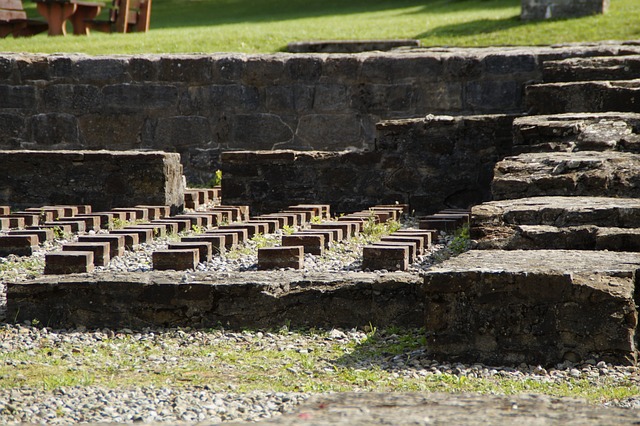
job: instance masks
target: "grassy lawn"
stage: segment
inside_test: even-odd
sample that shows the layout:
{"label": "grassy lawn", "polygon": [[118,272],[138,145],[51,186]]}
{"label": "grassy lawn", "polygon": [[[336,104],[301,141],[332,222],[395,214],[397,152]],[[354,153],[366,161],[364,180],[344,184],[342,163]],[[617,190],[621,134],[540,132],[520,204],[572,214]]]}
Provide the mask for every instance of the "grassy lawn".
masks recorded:
{"label": "grassy lawn", "polygon": [[[44,35],[23,39],[0,39],[0,52],[81,52],[90,54],[141,53],[241,52],[273,52],[285,50],[287,42],[326,39],[417,38],[426,46],[530,45],[583,41],[612,40],[627,40],[640,38],[640,2],[636,0],[612,0],[609,14],[578,19],[523,23],[519,20],[520,0],[324,0],[318,3],[306,0],[154,0],[150,34],[111,35],[94,32],[90,37],[48,37]],[[23,1],[31,17],[38,18],[34,4],[28,0]]]}

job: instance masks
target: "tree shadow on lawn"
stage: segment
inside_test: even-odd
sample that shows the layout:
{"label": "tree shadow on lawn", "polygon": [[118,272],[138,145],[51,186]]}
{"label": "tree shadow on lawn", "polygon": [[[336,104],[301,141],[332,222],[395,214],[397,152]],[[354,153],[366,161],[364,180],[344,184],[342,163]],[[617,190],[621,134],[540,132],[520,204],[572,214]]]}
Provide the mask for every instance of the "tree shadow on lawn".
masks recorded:
{"label": "tree shadow on lawn", "polygon": [[345,15],[372,12],[390,11],[406,8],[421,7],[410,14],[450,13],[463,10],[471,12],[475,10],[500,9],[517,5],[520,0],[348,0],[325,0],[317,2],[306,0],[164,0],[153,3],[153,28],[170,28],[247,23],[273,22],[316,17]]}
{"label": "tree shadow on lawn", "polygon": [[471,21],[440,26],[415,36],[415,38],[423,40],[436,37],[448,38],[455,37],[466,37],[481,34],[488,34],[508,30],[514,28],[532,25],[531,22],[522,21],[519,16],[508,17],[510,18],[498,19],[482,19]]}

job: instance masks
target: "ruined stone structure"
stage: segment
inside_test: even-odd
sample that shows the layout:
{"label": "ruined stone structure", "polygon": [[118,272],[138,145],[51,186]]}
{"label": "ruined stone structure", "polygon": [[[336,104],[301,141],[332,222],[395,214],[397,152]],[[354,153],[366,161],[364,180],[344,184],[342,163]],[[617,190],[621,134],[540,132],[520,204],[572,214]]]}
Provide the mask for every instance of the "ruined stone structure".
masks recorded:
{"label": "ruined stone structure", "polygon": [[521,20],[528,20],[553,19],[562,19],[573,18],[606,13],[610,5],[610,0],[522,0],[521,7]]}
{"label": "ruined stone structure", "polygon": [[423,49],[407,52],[373,52],[354,55],[303,54],[247,55],[240,54],[92,57],[77,55],[38,55],[0,54],[0,149],[61,149],[158,150],[180,153],[189,183],[206,183],[220,166],[219,153],[229,150],[372,150],[375,146],[375,125],[382,120],[422,117],[428,114],[467,114],[522,113],[528,109],[523,102],[524,83],[542,78],[542,61],[569,57],[600,56],[639,53],[640,47],[631,43],[620,44],[488,49]]}
{"label": "ruined stone structure", "polygon": [[97,211],[109,210],[115,207],[130,207],[138,204],[170,206],[176,212],[182,209],[184,202],[184,191],[183,170],[178,154],[159,152],[58,151],[0,151],[0,205],[10,205],[15,209],[44,206],[55,204],[89,204]]}

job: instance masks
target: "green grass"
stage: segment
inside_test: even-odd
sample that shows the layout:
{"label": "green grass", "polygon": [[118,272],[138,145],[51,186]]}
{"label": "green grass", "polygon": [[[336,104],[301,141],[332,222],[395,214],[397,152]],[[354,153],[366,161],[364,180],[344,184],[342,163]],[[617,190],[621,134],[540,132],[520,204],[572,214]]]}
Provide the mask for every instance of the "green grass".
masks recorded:
{"label": "green grass", "polygon": [[[217,339],[222,332],[215,330],[183,334],[187,339],[177,337],[175,331],[144,336],[119,333],[100,341],[90,340],[80,345],[45,336],[33,347],[1,351],[0,356],[0,388],[8,389],[22,387],[49,390],[70,386],[97,386],[111,388],[123,388],[141,386],[207,386],[216,391],[234,390],[241,393],[256,390],[311,392],[368,391],[388,392],[399,391],[477,392],[490,394],[540,393],[557,396],[584,397],[593,402],[602,402],[637,395],[640,390],[632,380],[624,377],[599,378],[596,383],[586,378],[555,380],[537,379],[533,376],[512,377],[508,375],[487,377],[460,376],[452,373],[432,374],[418,374],[419,369],[409,367],[389,368],[388,360],[400,357],[410,360],[414,353],[425,346],[424,329],[400,329],[374,330],[358,338],[330,339],[328,332],[319,330],[293,331],[283,328],[270,336],[242,333],[243,338]],[[12,331],[0,328],[0,336]],[[194,340],[200,341],[198,345],[188,344]]]}
{"label": "green grass", "polygon": [[[288,42],[307,40],[393,38],[418,38],[427,46],[529,45],[614,39],[625,40],[640,38],[640,3],[636,0],[611,0],[610,12],[605,15],[566,20],[524,23],[519,20],[520,0],[325,0],[318,2],[303,0],[154,0],[150,32],[146,34],[111,35],[94,32],[90,37],[48,37],[42,34],[32,38],[0,40],[0,52],[80,52],[90,54],[142,53],[237,52],[274,52],[283,50]],[[31,17],[38,18],[33,3],[25,0],[25,4]]]}

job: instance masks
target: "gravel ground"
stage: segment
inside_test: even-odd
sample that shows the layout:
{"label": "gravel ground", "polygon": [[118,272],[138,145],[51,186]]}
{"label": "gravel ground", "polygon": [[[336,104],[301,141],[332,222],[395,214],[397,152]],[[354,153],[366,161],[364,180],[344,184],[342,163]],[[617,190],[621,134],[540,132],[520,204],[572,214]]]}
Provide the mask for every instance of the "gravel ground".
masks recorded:
{"label": "gravel ground", "polygon": [[[309,394],[285,392],[266,392],[236,393],[232,388],[226,393],[203,387],[135,387],[123,389],[110,389],[93,386],[61,387],[53,391],[23,387],[0,389],[0,424],[32,423],[67,424],[82,422],[221,422],[237,420],[252,421],[269,418],[290,410],[308,398]],[[392,373],[396,377],[426,378],[432,376],[450,375],[472,378],[507,378],[548,383],[569,383],[577,379],[586,379],[595,386],[605,383],[640,384],[640,374],[636,368],[612,366],[601,362],[589,361],[579,365],[568,363],[560,364],[552,369],[523,365],[516,368],[441,363],[428,359],[421,349],[410,353],[376,360],[377,366]],[[114,335],[118,331],[52,330],[22,325],[5,325],[6,295],[4,282],[31,279],[42,273],[44,254],[66,241],[59,241],[39,248],[31,258],[0,258],[0,351],[36,349],[43,340],[58,341],[85,346],[95,344],[103,339],[105,335]],[[326,272],[343,270],[358,271],[361,265],[361,252],[352,243],[340,244],[321,259],[308,255],[305,260],[305,269]],[[112,260],[108,267],[96,270],[131,271],[146,271],[151,269],[151,252],[166,247],[168,239],[160,239]],[[215,257],[211,262],[199,264],[198,270],[235,271],[256,270],[255,242],[250,242],[244,249],[234,254]],[[168,332],[178,345],[193,345],[202,340],[197,336],[202,331],[146,330],[139,333],[141,339],[156,338]],[[427,267],[446,255],[445,245],[449,241],[443,240],[411,266],[416,272]],[[331,330],[330,338],[359,341],[367,337],[363,331]],[[611,401],[608,405],[640,409],[640,397]],[[238,337],[235,333],[220,331],[206,339],[225,341]],[[304,347],[316,338],[309,335],[309,342],[301,341],[299,333],[292,342],[277,342]],[[272,339],[259,333],[244,332],[248,339]],[[14,365],[15,359],[3,358],[0,354],[0,365]],[[370,361],[354,367],[365,369],[371,367]],[[277,240],[279,236],[273,235],[266,238],[267,243]],[[391,335],[386,337],[391,345],[398,336]],[[30,363],[28,358],[19,363]],[[166,368],[178,366],[169,364]]]}

